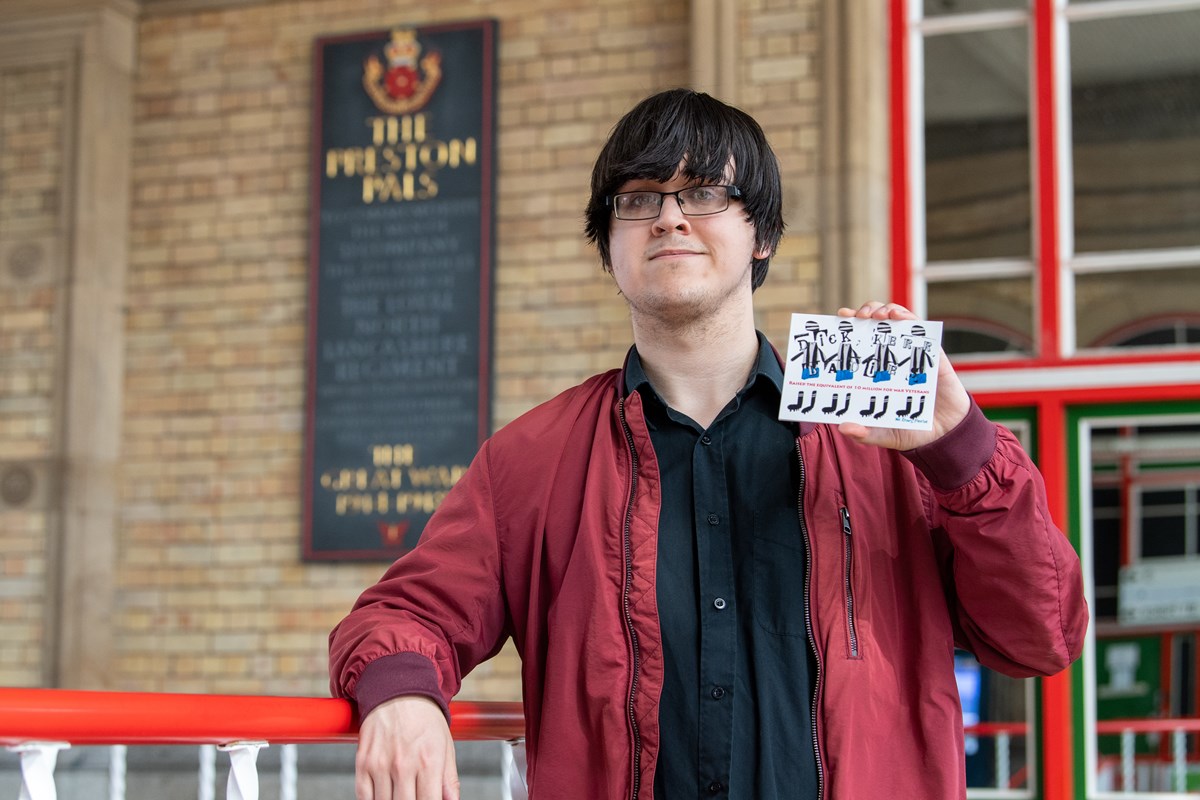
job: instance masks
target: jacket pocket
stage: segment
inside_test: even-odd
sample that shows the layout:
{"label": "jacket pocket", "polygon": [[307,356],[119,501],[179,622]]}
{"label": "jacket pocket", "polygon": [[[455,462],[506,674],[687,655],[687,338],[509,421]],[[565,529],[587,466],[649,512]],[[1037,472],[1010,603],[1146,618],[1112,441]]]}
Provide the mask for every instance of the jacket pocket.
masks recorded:
{"label": "jacket pocket", "polygon": [[848,508],[842,505],[839,510],[842,529],[843,557],[843,600],[846,631],[848,656],[853,659],[861,658],[861,649],[858,634],[857,608],[854,587],[854,536]]}
{"label": "jacket pocket", "polygon": [[805,612],[806,571],[807,563],[806,551],[799,530],[793,541],[781,541],[761,535],[756,514],[753,540],[753,580],[752,597],[754,617],[760,627],[770,633],[785,636],[807,636]]}

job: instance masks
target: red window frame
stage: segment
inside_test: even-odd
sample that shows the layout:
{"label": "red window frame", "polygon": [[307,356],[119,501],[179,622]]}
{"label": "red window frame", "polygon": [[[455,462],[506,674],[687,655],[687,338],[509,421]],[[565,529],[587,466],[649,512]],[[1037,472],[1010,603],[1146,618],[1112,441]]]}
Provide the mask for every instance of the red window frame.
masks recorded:
{"label": "red window frame", "polygon": [[[1033,328],[1036,340],[1032,357],[959,363],[956,368],[983,408],[1034,407],[1038,433],[1036,456],[1045,477],[1052,515],[1062,530],[1069,530],[1068,409],[1083,404],[1200,399],[1200,351],[1161,352],[1074,353],[1065,344],[1070,333],[1062,326],[1074,316],[1063,311],[1064,254],[1060,223],[1063,205],[1061,160],[1070,157],[1071,147],[1057,118],[1067,106],[1060,99],[1067,90],[1063,55],[1067,23],[1062,12],[1067,0],[1030,0],[1032,100],[1033,220],[1036,245],[1032,254],[1037,298]],[[922,35],[910,18],[910,8],[922,0],[889,0],[891,223],[891,297],[907,307],[914,307],[911,108],[914,88],[910,57],[913,40]],[[1072,673],[1081,669],[1077,663],[1071,670],[1041,681],[1040,726],[1040,796],[1046,800],[1069,800],[1082,795],[1083,786],[1076,787],[1078,758],[1086,741],[1073,687]],[[1085,371],[1095,375],[1124,372],[1124,379],[1078,381]],[[1173,381],[1168,375],[1177,365],[1186,378]]]}

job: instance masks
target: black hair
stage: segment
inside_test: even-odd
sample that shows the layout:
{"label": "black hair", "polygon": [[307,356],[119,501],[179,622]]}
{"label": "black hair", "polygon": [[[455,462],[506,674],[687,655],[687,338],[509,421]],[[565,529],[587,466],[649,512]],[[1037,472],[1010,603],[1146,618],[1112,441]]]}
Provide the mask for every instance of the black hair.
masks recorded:
{"label": "black hair", "polygon": [[[612,271],[609,243],[611,208],[605,201],[628,180],[669,181],[683,163],[684,176],[691,180],[723,184],[731,183],[741,189],[744,213],[755,229],[756,248],[768,251],[768,258],[753,258],[752,288],[757,289],[764,281],[769,264],[769,255],[774,253],[784,230],[779,164],[759,124],[746,113],[703,93],[681,88],[664,91],[644,99],[616,124],[594,165],[591,181],[591,194],[585,213],[585,236],[598,247],[605,270]],[[731,158],[734,166],[732,178],[727,175]]]}

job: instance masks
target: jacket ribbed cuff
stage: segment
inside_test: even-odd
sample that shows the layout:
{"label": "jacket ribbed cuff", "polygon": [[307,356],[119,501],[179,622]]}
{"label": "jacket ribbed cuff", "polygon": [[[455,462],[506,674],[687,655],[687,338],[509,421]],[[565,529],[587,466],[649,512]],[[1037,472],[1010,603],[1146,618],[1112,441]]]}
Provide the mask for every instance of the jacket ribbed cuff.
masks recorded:
{"label": "jacket ribbed cuff", "polygon": [[930,443],[901,453],[921,471],[936,489],[945,492],[961,487],[973,479],[994,455],[996,447],[996,425],[988,420],[972,398],[971,406],[963,420],[944,436]]}
{"label": "jacket ribbed cuff", "polygon": [[440,690],[436,667],[431,660],[417,653],[405,652],[381,657],[367,665],[360,676],[355,688],[355,698],[360,720],[364,718],[381,703],[400,696],[415,695],[427,697],[437,703],[448,721],[450,717],[448,705]]}

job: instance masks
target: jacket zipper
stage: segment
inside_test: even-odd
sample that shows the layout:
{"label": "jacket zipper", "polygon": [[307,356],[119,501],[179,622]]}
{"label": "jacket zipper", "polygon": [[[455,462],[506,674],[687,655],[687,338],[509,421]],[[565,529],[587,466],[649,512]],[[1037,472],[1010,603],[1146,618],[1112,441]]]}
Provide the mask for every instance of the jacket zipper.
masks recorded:
{"label": "jacket zipper", "polygon": [[633,436],[626,419],[623,397],[618,404],[618,411],[631,459],[630,490],[623,527],[623,544],[625,563],[624,583],[622,599],[625,621],[631,648],[632,668],[627,707],[627,713],[632,735],[633,748],[632,759],[632,787],[631,800],[637,800],[640,789],[640,734],[635,714],[635,698],[639,676],[640,661],[638,640],[630,611],[630,594],[632,586],[633,568],[631,537],[632,516],[636,494],[638,470],[638,460]]}
{"label": "jacket zipper", "polygon": [[804,608],[805,624],[809,645],[814,655],[816,673],[811,704],[810,718],[812,739],[817,771],[817,795],[819,799],[824,797],[824,781],[823,766],[818,738],[818,700],[822,687],[823,669],[813,630],[811,610],[811,582],[813,567],[813,549],[804,513],[804,500],[806,476],[804,462],[798,440],[796,451],[799,468],[798,512],[801,531],[807,547],[806,572],[804,586]]}
{"label": "jacket zipper", "polygon": [[851,658],[857,658],[859,654],[859,646],[856,628],[854,596],[851,577],[853,552],[852,531],[849,513],[847,507],[842,507],[840,511],[842,523],[845,561],[844,576],[844,590],[846,614],[850,652]]}

